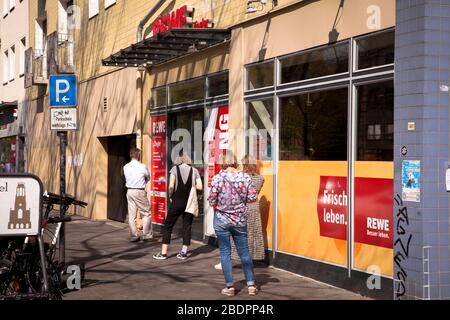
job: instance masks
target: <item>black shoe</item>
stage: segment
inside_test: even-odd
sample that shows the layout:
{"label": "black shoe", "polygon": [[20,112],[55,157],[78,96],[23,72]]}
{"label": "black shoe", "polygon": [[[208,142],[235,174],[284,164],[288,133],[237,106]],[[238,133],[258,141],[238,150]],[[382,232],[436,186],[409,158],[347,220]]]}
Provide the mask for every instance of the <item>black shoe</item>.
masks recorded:
{"label": "black shoe", "polygon": [[177,255],[177,257],[178,259],[185,260],[187,259],[187,253],[181,252]]}
{"label": "black shoe", "polygon": [[166,260],[167,258],[167,254],[162,254],[162,252],[160,252],[154,255],[153,256],[154,259],[161,260]]}

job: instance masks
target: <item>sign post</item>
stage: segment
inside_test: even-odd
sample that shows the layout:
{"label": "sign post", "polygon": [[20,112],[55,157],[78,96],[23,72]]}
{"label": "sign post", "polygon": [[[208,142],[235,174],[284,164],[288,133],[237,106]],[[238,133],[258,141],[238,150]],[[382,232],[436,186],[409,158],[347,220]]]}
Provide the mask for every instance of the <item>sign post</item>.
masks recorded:
{"label": "sign post", "polygon": [[[57,75],[53,76],[50,76],[49,82],[50,84],[49,93],[51,112],[51,130],[57,130],[57,134],[60,140],[60,195],[61,199],[60,212],[61,218],[65,213],[65,209],[62,204],[62,200],[66,195],[66,158],[67,136],[67,130],[77,130],[78,124],[76,104],[77,106],[77,79],[76,75]],[[59,244],[60,252],[60,262],[65,264],[65,226],[63,223],[60,230]]]}

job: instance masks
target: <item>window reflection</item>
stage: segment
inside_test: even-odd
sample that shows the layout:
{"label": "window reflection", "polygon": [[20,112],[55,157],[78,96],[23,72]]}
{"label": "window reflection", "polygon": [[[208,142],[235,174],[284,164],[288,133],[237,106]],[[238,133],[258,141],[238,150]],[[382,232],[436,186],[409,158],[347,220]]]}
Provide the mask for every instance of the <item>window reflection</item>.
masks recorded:
{"label": "window reflection", "polygon": [[349,55],[349,46],[347,41],[343,43],[324,48],[321,48],[303,53],[280,60],[281,66],[281,83],[286,83],[341,73],[348,72],[348,67],[349,63],[348,59]]}
{"label": "window reflection", "polygon": [[367,37],[360,39],[356,40],[357,48],[357,68],[362,69],[394,63],[395,31],[389,31],[379,34],[371,35]]}
{"label": "window reflection", "polygon": [[247,124],[247,153],[257,160],[272,160],[272,150],[273,128],[273,99],[267,99],[269,100],[253,101],[247,104],[248,111]]}
{"label": "window reflection", "polygon": [[247,67],[247,89],[250,90],[266,87],[273,86],[274,84],[274,65],[273,61],[263,63]]}
{"label": "window reflection", "polygon": [[363,161],[393,161],[393,116],[394,86],[393,81],[387,81],[385,82],[375,83],[358,87],[358,160]]}
{"label": "window reflection", "polygon": [[347,154],[347,88],[332,90],[315,92],[287,97],[281,99],[280,112],[280,160],[347,160]]}
{"label": "window reflection", "polygon": [[205,97],[205,80],[204,76],[203,78],[197,79],[191,81],[187,81],[176,84],[170,86],[170,104],[174,104],[204,99]]}

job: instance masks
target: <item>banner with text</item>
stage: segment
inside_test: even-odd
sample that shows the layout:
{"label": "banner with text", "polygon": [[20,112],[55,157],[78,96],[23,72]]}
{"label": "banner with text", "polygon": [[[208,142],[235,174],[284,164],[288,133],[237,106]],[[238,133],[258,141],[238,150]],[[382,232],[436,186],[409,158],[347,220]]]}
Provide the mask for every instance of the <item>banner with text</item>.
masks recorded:
{"label": "banner with text", "polygon": [[151,128],[152,135],[151,162],[151,202],[152,222],[160,224],[164,223],[166,215],[166,158],[166,116],[164,115],[152,117]]}

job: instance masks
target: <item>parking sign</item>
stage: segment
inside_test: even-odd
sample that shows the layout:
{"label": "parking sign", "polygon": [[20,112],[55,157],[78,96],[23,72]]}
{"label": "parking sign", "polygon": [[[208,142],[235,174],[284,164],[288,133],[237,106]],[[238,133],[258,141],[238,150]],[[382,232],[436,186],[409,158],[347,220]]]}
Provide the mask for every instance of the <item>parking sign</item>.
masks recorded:
{"label": "parking sign", "polygon": [[76,75],[55,75],[50,77],[49,81],[50,83],[49,93],[50,97],[50,107],[75,107],[77,104],[77,79]]}

